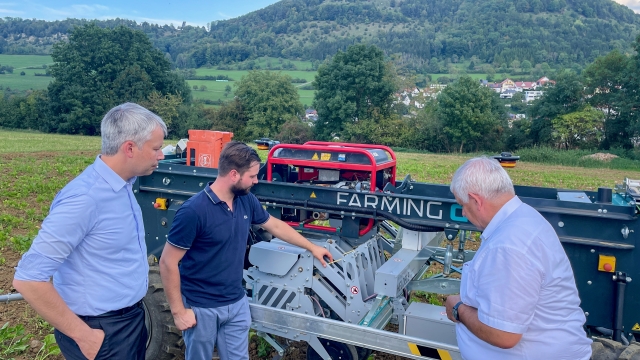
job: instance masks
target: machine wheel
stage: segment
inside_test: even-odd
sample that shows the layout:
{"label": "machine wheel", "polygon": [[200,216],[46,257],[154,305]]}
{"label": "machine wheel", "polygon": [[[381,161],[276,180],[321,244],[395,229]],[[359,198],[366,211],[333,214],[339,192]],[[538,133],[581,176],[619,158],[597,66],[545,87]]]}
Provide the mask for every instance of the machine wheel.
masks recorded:
{"label": "machine wheel", "polygon": [[[332,360],[358,360],[358,353],[355,346],[335,341],[323,339],[318,339],[322,344],[330,356]],[[306,354],[307,360],[323,360],[312,347],[308,346]]]}
{"label": "machine wheel", "polygon": [[149,274],[149,287],[146,295],[143,299],[143,303],[145,312],[145,322],[148,332],[147,347],[145,360],[163,360],[184,359],[184,344],[181,333],[175,326],[168,302],[167,302],[160,276],[158,265],[150,261]]}
{"label": "machine wheel", "polygon": [[592,344],[592,353],[591,360],[640,360],[640,345],[637,343],[632,343],[628,346],[612,340],[604,338],[596,338]]}

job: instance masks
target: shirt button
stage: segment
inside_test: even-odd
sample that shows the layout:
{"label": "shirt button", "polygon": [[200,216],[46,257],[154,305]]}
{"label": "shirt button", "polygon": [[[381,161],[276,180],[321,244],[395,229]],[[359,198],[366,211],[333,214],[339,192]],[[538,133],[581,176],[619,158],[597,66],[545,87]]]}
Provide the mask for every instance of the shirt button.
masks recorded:
{"label": "shirt button", "polygon": [[230,208],[228,208],[228,211],[230,211]]}

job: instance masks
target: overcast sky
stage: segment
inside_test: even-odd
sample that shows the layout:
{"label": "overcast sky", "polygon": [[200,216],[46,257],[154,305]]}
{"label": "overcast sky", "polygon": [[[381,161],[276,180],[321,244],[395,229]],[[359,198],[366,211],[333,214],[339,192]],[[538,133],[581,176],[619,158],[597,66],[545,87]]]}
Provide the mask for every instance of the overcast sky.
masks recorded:
{"label": "overcast sky", "polygon": [[[265,7],[278,1],[275,0],[153,0],[135,0],[131,1],[117,0],[86,2],[67,0],[46,1],[42,0],[24,0],[14,1],[0,0],[0,17],[18,17],[26,19],[62,20],[69,18],[102,19],[124,18],[141,22],[146,21],[151,23],[181,25],[184,20],[191,25],[203,26],[212,21],[234,18]],[[640,13],[640,0],[614,0],[625,5]]]}

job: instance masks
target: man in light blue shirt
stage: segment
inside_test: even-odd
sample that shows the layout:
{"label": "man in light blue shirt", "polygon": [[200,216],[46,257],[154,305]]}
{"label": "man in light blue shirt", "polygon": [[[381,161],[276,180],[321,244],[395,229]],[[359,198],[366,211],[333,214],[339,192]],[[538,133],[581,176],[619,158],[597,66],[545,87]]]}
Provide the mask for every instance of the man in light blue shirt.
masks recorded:
{"label": "man in light blue shirt", "polygon": [[13,284],[35,310],[56,329],[55,336],[65,359],[144,359],[147,335],[140,301],[147,292],[148,268],[144,229],[141,210],[132,192],[132,186],[137,176],[150,175],[164,157],[161,150],[167,131],[166,125],[158,116],[137,104],[127,103],[111,109],[101,122],[102,150],[96,161],[62,189],[56,196],[36,238],[17,266]]}

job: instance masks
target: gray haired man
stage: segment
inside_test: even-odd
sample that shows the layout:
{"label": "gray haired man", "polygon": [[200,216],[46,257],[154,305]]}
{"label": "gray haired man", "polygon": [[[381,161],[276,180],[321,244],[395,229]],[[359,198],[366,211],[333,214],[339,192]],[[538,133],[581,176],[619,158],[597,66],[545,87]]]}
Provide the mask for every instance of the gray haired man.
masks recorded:
{"label": "gray haired man", "polygon": [[126,103],[111,109],[101,122],[102,152],[91,165],[57,194],[36,238],[17,266],[13,284],[35,310],[55,328],[55,337],[65,359],[144,359],[147,335],[141,303],[148,286],[148,269],[144,229],[141,210],[132,192],[132,186],[137,176],[150,175],[164,157],[161,150],[167,131],[165,123],[156,115],[141,106],[131,103]]}
{"label": "gray haired man", "polygon": [[460,295],[449,296],[445,304],[448,317],[456,323],[457,340],[461,354],[466,360],[479,359],[549,359],[588,360],[591,355],[591,341],[587,337],[583,328],[586,318],[579,306],[580,302],[571,266],[562,246],[553,228],[535,209],[524,203],[516,196],[512,182],[507,173],[496,160],[482,157],[468,160],[455,172],[450,189],[463,209],[463,215],[482,232],[482,244],[472,260],[464,264]]}

